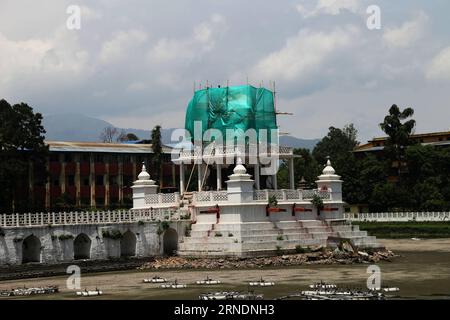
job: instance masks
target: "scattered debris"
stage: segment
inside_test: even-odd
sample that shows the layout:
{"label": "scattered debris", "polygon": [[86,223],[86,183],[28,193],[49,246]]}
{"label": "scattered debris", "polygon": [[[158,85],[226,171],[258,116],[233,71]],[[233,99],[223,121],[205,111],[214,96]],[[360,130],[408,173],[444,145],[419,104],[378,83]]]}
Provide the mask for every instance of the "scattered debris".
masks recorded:
{"label": "scattered debris", "polygon": [[155,277],[143,279],[143,282],[146,283],[164,283],[168,281],[164,278],[162,278],[158,276],[153,276]]}
{"label": "scattered debris", "polygon": [[143,264],[137,269],[144,270],[190,269],[208,269],[206,270],[229,269],[256,268],[320,264],[341,264],[364,263],[372,263],[382,261],[391,261],[390,259],[396,256],[392,251],[386,249],[375,251],[368,251],[346,252],[338,249],[334,250],[322,248],[319,252],[304,253],[267,257],[251,257],[247,258],[239,257],[231,257],[226,259],[208,258],[165,257],[155,258],[155,260]]}
{"label": "scattered debris", "polygon": [[185,284],[180,284],[175,278],[175,281],[173,283],[163,284],[159,287],[161,288],[166,289],[178,289],[185,288],[188,286]]}
{"label": "scattered debris", "polygon": [[223,291],[225,292],[217,292],[202,294],[199,297],[200,300],[261,300],[264,298],[263,294],[257,294],[251,291],[242,293],[238,292],[229,292]]}
{"label": "scattered debris", "polygon": [[80,291],[76,292],[76,295],[79,296],[84,296],[82,297],[91,296],[98,296],[103,295],[103,292],[97,288],[94,290],[89,290],[85,289],[84,291]]}
{"label": "scattered debris", "polygon": [[1,290],[0,292],[0,296],[25,296],[34,295],[51,294],[58,293],[60,289],[56,286],[48,286],[46,287],[25,288],[17,288],[9,290]]}
{"label": "scattered debris", "polygon": [[219,284],[222,282],[218,280],[214,280],[210,278],[209,277],[208,275],[206,278],[207,279],[196,281],[196,284],[203,285],[214,285]]}

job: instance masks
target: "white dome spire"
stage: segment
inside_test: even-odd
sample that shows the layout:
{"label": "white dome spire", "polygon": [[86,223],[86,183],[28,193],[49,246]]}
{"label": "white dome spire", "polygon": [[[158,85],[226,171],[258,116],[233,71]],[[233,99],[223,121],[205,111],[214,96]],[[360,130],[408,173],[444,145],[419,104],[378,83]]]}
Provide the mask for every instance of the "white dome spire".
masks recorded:
{"label": "white dome spire", "polygon": [[147,172],[146,167],[144,163],[142,163],[142,168],[141,172],[138,176],[138,180],[142,181],[149,180],[150,180],[150,174]]}
{"label": "white dome spire", "polygon": [[244,167],[242,163],[243,163],[241,158],[240,157],[237,159],[236,166],[233,170],[233,173],[236,174],[246,174],[247,172],[246,168]]}
{"label": "white dome spire", "polygon": [[328,158],[326,166],[323,171],[323,175],[334,175],[335,173],[335,169],[331,166],[331,162],[329,158]]}

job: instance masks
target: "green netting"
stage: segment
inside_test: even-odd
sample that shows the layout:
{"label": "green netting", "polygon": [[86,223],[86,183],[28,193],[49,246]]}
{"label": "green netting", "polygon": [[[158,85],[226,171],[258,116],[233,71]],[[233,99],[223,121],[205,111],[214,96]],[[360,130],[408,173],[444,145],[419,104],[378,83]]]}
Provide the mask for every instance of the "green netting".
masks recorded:
{"label": "green netting", "polygon": [[201,121],[202,125],[202,137],[206,130],[211,128],[221,130],[224,141],[226,141],[226,129],[237,129],[243,132],[249,129],[256,129],[259,138],[259,129],[268,129],[267,135],[270,140],[270,129],[277,129],[273,92],[264,88],[256,88],[249,85],[241,86],[219,88],[210,88],[196,91],[188,106],[186,114],[185,125],[186,130],[190,132],[192,138],[194,138],[194,121]]}

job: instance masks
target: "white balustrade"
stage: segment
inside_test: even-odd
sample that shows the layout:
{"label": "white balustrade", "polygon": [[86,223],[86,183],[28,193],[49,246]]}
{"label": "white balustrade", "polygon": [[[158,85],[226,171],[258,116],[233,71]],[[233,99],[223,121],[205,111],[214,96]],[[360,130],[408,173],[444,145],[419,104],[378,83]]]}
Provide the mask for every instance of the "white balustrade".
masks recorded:
{"label": "white balustrade", "polygon": [[363,221],[386,222],[396,222],[419,221],[450,221],[450,212],[379,212],[375,213],[345,213],[343,218],[353,221]]}
{"label": "white balustrade", "polygon": [[137,209],[116,211],[73,212],[50,213],[46,214],[42,213],[8,214],[0,214],[0,227],[19,227],[57,225],[73,225],[96,224],[100,224],[147,221],[165,221],[182,220],[178,208],[159,208]]}
{"label": "white balustrade", "polygon": [[201,202],[210,202],[217,203],[224,202],[228,201],[228,193],[225,191],[205,191],[201,192],[195,192],[194,195],[194,202],[198,203]]}

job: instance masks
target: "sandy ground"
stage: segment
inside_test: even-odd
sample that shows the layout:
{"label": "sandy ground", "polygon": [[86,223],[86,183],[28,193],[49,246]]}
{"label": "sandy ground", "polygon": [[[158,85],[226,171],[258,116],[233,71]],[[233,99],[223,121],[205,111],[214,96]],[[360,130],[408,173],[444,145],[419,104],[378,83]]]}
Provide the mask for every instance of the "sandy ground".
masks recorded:
{"label": "sandy ground", "polygon": [[[276,282],[276,286],[271,288],[262,288],[267,299],[298,291],[300,287],[304,289],[310,284],[316,281],[324,280],[346,285],[364,287],[368,276],[367,270],[368,264],[354,264],[352,265],[310,265],[272,269],[198,271],[200,270],[151,272],[134,270],[126,271],[87,274],[81,277],[81,287],[91,289],[97,287],[107,293],[100,299],[196,299],[200,293],[221,290],[248,290],[247,282],[261,278]],[[391,262],[383,262],[379,264],[385,285],[401,287],[402,297],[450,297],[450,239],[431,239],[417,241],[405,239],[406,240],[381,240],[386,247],[402,255]],[[66,286],[67,276],[19,280],[11,280],[0,282],[0,290],[23,286],[27,287],[49,285],[59,285],[62,294],[39,297],[52,299],[75,298],[74,290],[69,290]],[[188,284],[188,288],[183,290],[161,289],[155,284],[143,284],[143,278],[158,275],[172,281],[177,279],[179,283]],[[198,280],[204,279],[207,275],[211,278],[221,280],[223,285],[207,288],[193,284]]]}

